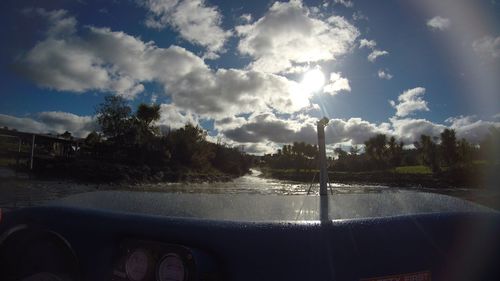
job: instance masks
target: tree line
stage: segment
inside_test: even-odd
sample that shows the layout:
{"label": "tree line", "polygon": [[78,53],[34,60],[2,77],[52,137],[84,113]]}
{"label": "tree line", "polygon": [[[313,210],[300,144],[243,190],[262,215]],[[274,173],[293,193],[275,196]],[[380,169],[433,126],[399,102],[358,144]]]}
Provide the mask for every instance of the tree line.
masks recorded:
{"label": "tree line", "polygon": [[305,169],[309,170],[317,168],[318,154],[318,149],[317,145],[313,145],[302,142],[295,142],[292,144],[286,144],[274,154],[266,154],[261,158],[262,164],[274,169]]}
{"label": "tree line", "polygon": [[[421,135],[418,141],[408,145],[398,140],[393,136],[389,137],[384,134],[378,134],[365,141],[363,149],[356,145],[350,147],[348,151],[338,147],[333,150],[334,157],[328,157],[330,170],[337,171],[363,171],[384,170],[401,166],[408,166],[423,165],[429,167],[433,173],[438,173],[444,170],[463,169],[479,162],[490,165],[498,165],[500,158],[500,129],[491,126],[489,133],[478,145],[470,144],[465,138],[458,139],[454,129],[444,129],[438,137],[433,137],[426,135]],[[302,169],[309,170],[318,168],[318,149],[316,145],[312,145],[301,142],[295,142],[291,144],[286,144],[274,154],[267,154],[262,157],[262,164],[274,169]]]}
{"label": "tree line", "polygon": [[97,106],[96,115],[99,131],[93,131],[84,140],[81,153],[83,157],[109,163],[116,163],[134,166],[147,166],[170,171],[176,173],[196,172],[201,173],[223,173],[238,176],[248,172],[251,164],[252,159],[237,148],[221,143],[212,143],[207,140],[207,132],[197,125],[187,124],[183,127],[175,130],[166,129],[162,132],[156,122],[160,119],[160,106],[156,104],[140,104],[134,113],[124,98],[117,96],[106,96],[103,103]]}

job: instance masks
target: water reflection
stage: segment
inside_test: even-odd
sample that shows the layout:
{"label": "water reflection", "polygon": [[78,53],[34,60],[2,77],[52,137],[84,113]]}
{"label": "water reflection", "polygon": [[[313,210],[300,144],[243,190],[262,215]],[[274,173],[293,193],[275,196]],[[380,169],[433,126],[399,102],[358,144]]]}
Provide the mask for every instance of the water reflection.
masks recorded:
{"label": "water reflection", "polygon": [[[230,182],[206,183],[172,183],[146,184],[141,186],[141,190],[154,191],[158,191],[174,193],[201,193],[218,194],[222,193],[237,194],[255,194],[278,195],[306,195],[311,184],[263,178],[261,176],[261,172],[257,170],[252,170],[252,173],[236,179]],[[387,186],[375,185],[359,185],[332,183],[331,188],[334,194],[361,193],[396,192],[398,191]],[[319,195],[319,184],[315,183],[311,189],[311,194]]]}
{"label": "water reflection", "polygon": [[[171,193],[193,193],[216,194],[251,194],[274,195],[306,195],[310,187],[310,183],[302,183],[265,178],[261,177],[261,172],[257,170],[252,170],[252,173],[236,179],[230,182],[208,183],[174,183],[146,184],[133,189],[140,191],[153,191]],[[478,189],[456,188],[424,188],[419,186],[402,188],[380,185],[358,184],[349,184],[331,183],[330,188],[334,194],[355,194],[378,193],[398,193],[411,191],[413,192],[438,193],[453,196],[475,202],[498,209],[500,209],[500,189]],[[316,183],[311,189],[311,194],[319,195],[319,184]],[[299,214],[300,217],[305,214]]]}
{"label": "water reflection", "polygon": [[[14,208],[38,205],[59,198],[75,194],[97,191],[114,190],[139,191],[147,191],[165,193],[216,194],[250,194],[273,195],[306,195],[311,184],[261,178],[259,170],[253,170],[252,174],[238,178],[230,182],[218,183],[171,183],[128,185],[102,185],[98,184],[90,185],[72,182],[15,180],[6,181],[0,184],[0,208]],[[486,189],[473,189],[457,188],[437,189],[417,187],[402,188],[379,185],[355,184],[346,184],[332,183],[331,188],[334,195],[345,194],[390,193],[405,193],[409,191],[414,191],[428,193],[439,193],[456,197],[479,203],[500,210],[500,189],[496,188]],[[317,218],[317,214],[308,214],[308,208],[303,208],[303,202],[292,207],[296,210],[293,216],[297,219],[313,216]],[[311,194],[318,195],[320,185],[316,184],[311,189]]]}

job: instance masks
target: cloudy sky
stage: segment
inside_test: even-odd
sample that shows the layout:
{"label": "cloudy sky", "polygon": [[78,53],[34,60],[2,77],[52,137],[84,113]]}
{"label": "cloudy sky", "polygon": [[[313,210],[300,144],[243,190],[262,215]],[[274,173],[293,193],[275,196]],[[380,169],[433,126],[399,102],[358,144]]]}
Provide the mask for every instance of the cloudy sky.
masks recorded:
{"label": "cloudy sky", "polygon": [[267,153],[284,143],[295,141],[316,142],[315,121],[324,115],[332,120],[326,132],[329,146],[360,144],[375,133],[386,133],[410,144],[422,134],[437,135],[446,127],[455,129],[460,136],[477,143],[492,126],[500,126],[500,5],[496,0],[474,1],[459,0],[369,1],[330,0],[277,2],[271,1],[177,0],[131,0],[115,1],[65,0],[29,1],[6,0],[0,3],[0,65],[0,125],[24,131],[63,133],[65,129],[82,138],[95,128],[95,108],[107,94],[124,96],[134,108],[141,102],[161,104],[161,124],[176,128],[188,122],[200,125],[208,131],[211,139],[221,139],[230,145],[242,145],[250,153]]}

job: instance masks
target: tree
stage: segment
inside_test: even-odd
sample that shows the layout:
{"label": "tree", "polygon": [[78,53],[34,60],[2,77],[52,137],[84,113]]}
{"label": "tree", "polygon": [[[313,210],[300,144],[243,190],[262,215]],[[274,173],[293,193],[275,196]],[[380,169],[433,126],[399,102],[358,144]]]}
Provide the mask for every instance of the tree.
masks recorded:
{"label": "tree", "polygon": [[334,153],[337,155],[339,160],[343,160],[347,158],[348,156],[347,152],[342,149],[341,147],[338,147],[334,149]]}
{"label": "tree", "polygon": [[128,133],[129,137],[133,142],[134,144],[142,146],[148,146],[148,144],[152,142],[152,138],[160,134],[159,126],[156,126],[155,121],[158,121],[160,118],[160,106],[155,104],[149,105],[142,103],[138,107],[133,120],[132,125]]}
{"label": "tree", "polygon": [[443,162],[449,167],[455,165],[457,162],[458,158],[457,147],[457,143],[455,133],[456,132],[452,129],[445,129],[440,135],[441,142],[440,147],[441,154]]}
{"label": "tree", "polygon": [[130,121],[131,117],[131,108],[127,104],[126,100],[120,96],[113,96],[109,95],[104,98],[104,102],[99,105],[96,109],[97,121],[99,125],[101,130],[105,136],[111,139],[117,139],[124,136],[127,132],[131,125]]}
{"label": "tree", "polygon": [[72,139],[72,135],[69,131],[65,131],[64,133],[59,136],[65,139]]}
{"label": "tree", "polygon": [[359,154],[361,150],[358,145],[354,145],[350,147],[350,151],[349,152],[351,156],[357,155]]}
{"label": "tree", "polygon": [[152,125],[152,122],[156,121],[160,119],[160,106],[157,104],[149,105],[142,103],[138,106],[138,108],[136,114],[137,119],[139,120],[143,123],[148,127]]}
{"label": "tree", "polygon": [[426,135],[421,135],[420,140],[420,142],[416,142],[415,145],[420,154],[422,163],[427,166],[431,168],[433,172],[439,172],[440,170],[438,158],[437,153],[437,146],[433,141],[431,137]]}
{"label": "tree", "polygon": [[468,165],[472,163],[472,156],[474,149],[473,147],[466,139],[462,138],[462,139],[458,141],[457,147],[457,151],[458,161],[462,164]]}
{"label": "tree", "polygon": [[370,157],[372,159],[376,161],[381,162],[383,161],[386,153],[387,138],[386,135],[382,134],[377,134],[377,135],[365,141],[365,147],[366,152]]}
{"label": "tree", "polygon": [[101,135],[96,132],[97,131],[93,131],[89,133],[85,139],[84,143],[89,146],[93,146],[100,142],[101,142]]}
{"label": "tree", "polygon": [[174,131],[169,136],[169,140],[171,148],[171,158],[174,163],[182,166],[196,168],[194,169],[203,170],[211,166],[209,162],[214,156],[213,150],[206,140],[207,133],[199,127],[191,124],[184,125],[184,127]]}
{"label": "tree", "polygon": [[230,147],[224,144],[218,144],[209,144],[214,148],[211,150],[215,151],[214,156],[211,160],[213,166],[220,171],[234,175],[241,175],[245,173],[249,170],[251,163],[251,158],[241,152],[238,148],[234,147]]}
{"label": "tree", "polygon": [[404,145],[401,141],[398,145],[394,136],[391,136],[391,137],[388,142],[388,159],[390,163],[393,167],[399,166],[401,163],[402,159],[403,145]]}

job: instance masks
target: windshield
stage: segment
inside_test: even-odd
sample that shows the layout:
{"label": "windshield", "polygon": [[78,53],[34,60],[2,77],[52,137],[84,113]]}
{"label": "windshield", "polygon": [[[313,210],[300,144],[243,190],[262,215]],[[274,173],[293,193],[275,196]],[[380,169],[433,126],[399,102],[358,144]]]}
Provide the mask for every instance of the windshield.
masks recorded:
{"label": "windshield", "polygon": [[404,193],[441,193],[500,209],[499,161],[500,153],[500,3],[496,1],[428,0],[396,1],[306,0],[274,1],[167,0],[101,1],[7,1],[0,3],[0,27],[2,38],[0,49],[0,206],[3,210],[36,205],[73,194],[109,190],[144,192],[215,194],[260,194],[286,196],[329,194]]}

